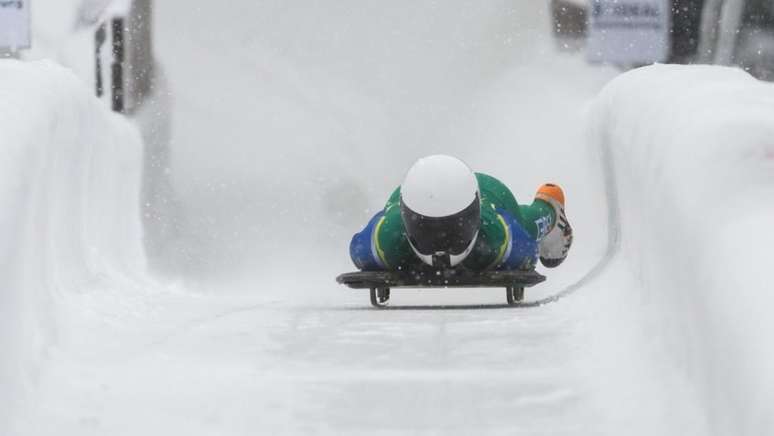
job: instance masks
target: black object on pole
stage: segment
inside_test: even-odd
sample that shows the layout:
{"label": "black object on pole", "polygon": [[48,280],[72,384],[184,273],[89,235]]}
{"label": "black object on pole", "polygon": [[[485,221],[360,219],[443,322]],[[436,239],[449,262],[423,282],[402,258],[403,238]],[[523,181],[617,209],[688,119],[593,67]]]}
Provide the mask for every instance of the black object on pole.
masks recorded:
{"label": "black object on pole", "polygon": [[96,93],[97,97],[102,97],[104,93],[104,84],[102,74],[102,63],[100,55],[101,50],[106,40],[106,27],[104,23],[99,26],[95,35],[95,61]]}
{"label": "black object on pole", "polygon": [[112,31],[112,42],[113,62],[111,66],[112,110],[118,112],[124,112],[125,106],[124,73],[125,48],[124,29],[124,18],[114,18],[111,23]]}

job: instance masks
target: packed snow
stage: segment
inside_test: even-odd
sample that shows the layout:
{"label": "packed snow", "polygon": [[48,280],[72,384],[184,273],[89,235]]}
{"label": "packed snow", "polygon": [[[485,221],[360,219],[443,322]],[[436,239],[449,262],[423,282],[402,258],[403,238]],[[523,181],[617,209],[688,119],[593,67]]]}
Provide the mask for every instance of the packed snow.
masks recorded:
{"label": "packed snow", "polygon": [[[80,28],[66,50],[39,50],[30,57],[53,57],[74,69],[87,85],[53,62],[0,61],[0,146],[7,162],[0,180],[3,239],[0,281],[0,435],[259,434],[503,434],[758,435],[774,431],[769,413],[774,394],[774,353],[767,344],[770,281],[764,276],[774,211],[774,89],[738,70],[714,67],[651,66],[626,73],[586,65],[581,58],[553,53],[547,7],[530,1],[456,2],[453,7],[423,0],[401,9],[351,0],[319,5],[243,1],[233,7],[191,6],[186,0],[157,1],[158,54],[170,83],[171,111],[160,93],[152,109],[127,122],[92,97],[87,71],[75,53],[87,34]],[[567,262],[526,295],[529,301],[562,296],[551,304],[521,309],[507,308],[503,290],[394,291],[393,310],[371,310],[366,294],[337,286],[332,278],[352,268],[347,255],[348,238],[380,207],[416,157],[439,152],[457,155],[474,168],[500,177],[526,202],[540,183],[554,181],[564,185],[576,240]],[[172,176],[176,198],[163,212],[176,229],[165,234],[163,259],[146,256],[156,212],[145,185],[159,170]],[[171,166],[148,171],[148,136],[139,133],[158,110],[172,120]]]}
{"label": "packed snow", "polygon": [[142,152],[141,141],[136,129],[122,118],[103,109],[74,74],[51,62],[26,63],[3,60],[0,64],[0,115],[2,122],[0,133],[4,165],[0,183],[2,207],[2,273],[0,279],[0,345],[3,351],[0,361],[0,380],[4,388],[0,392],[0,433],[7,434],[6,426],[19,404],[34,405],[32,389],[41,376],[42,367],[58,343],[70,337],[69,323],[62,309],[77,294],[84,298],[89,294],[144,286],[145,268],[139,212],[139,190]]}
{"label": "packed snow", "polygon": [[637,301],[652,343],[663,357],[660,364],[678,370],[678,379],[691,390],[712,434],[766,434],[774,430],[770,404],[774,404],[774,349],[767,343],[774,324],[767,310],[774,290],[767,275],[770,262],[769,248],[774,242],[774,202],[774,85],[756,80],[738,69],[702,66],[686,67],[660,65],[633,71],[613,81],[597,99],[589,118],[595,141],[608,153],[616,177],[621,221],[621,257],[634,282],[626,287],[628,297]]}

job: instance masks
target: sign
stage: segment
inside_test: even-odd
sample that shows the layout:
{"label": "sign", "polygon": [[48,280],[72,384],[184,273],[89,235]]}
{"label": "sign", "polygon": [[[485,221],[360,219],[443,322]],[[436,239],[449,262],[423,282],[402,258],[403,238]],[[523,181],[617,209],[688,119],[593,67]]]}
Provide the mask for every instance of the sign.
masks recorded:
{"label": "sign", "polygon": [[14,51],[18,49],[29,48],[31,44],[30,37],[30,0],[0,0],[0,49],[9,49]]}
{"label": "sign", "polygon": [[589,61],[626,65],[641,65],[664,61],[668,58],[670,47],[670,22],[671,0],[590,0],[589,35],[587,45],[587,54]]}

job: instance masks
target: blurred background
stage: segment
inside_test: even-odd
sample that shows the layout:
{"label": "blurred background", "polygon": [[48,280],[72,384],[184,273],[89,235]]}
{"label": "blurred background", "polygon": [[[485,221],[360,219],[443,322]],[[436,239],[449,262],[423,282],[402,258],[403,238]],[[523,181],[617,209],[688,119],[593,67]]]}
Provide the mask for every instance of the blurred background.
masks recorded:
{"label": "blurred background", "polygon": [[[764,80],[773,78],[772,0],[395,0],[229,0],[0,0],[0,42],[0,56],[55,63],[4,62],[5,95],[14,95],[19,105],[7,105],[8,127],[25,102],[31,114],[26,132],[44,131],[48,142],[21,136],[5,150],[46,148],[35,161],[19,154],[8,174],[9,216],[19,227],[5,226],[10,241],[0,307],[0,383],[0,405],[23,403],[20,414],[0,406],[0,434],[5,416],[21,422],[19,434],[256,434],[364,433],[382,428],[396,433],[601,434],[750,434],[769,426],[774,354],[767,349],[765,273],[771,213],[760,200],[771,192],[770,86],[734,69],[654,67],[620,78],[618,91],[599,91],[623,72],[659,62],[734,65]],[[399,310],[371,311],[364,293],[352,292],[333,282],[337,274],[354,268],[347,253],[350,239],[381,206],[416,158],[434,153],[449,153],[504,181],[522,202],[531,202],[536,187],[549,180],[563,185],[576,240],[567,261],[527,295],[528,302],[582,288],[575,296],[534,310],[504,310],[502,289],[409,291],[395,298]],[[104,155],[119,143],[137,158],[142,134],[141,208],[144,250],[126,267],[112,249],[136,241],[136,179],[123,179],[131,196],[95,200],[90,184],[115,183],[120,176],[107,172],[131,158]],[[86,143],[72,132],[69,147],[60,146],[58,125],[56,119],[89,138],[116,130],[124,141]],[[127,226],[95,225],[83,203],[112,217],[129,217]],[[619,245],[618,188],[627,232]],[[73,180],[77,165],[92,169],[94,179]],[[25,81],[26,71],[40,71],[44,79]],[[755,229],[754,240],[739,237],[739,229]],[[28,28],[13,34],[7,17]]]}
{"label": "blurred background", "polygon": [[53,57],[75,70],[106,104],[138,122],[147,146],[143,203],[146,244],[152,268],[160,274],[200,282],[260,274],[288,274],[276,266],[314,268],[325,258],[325,273],[351,268],[346,253],[349,238],[381,205],[416,157],[441,152],[459,156],[476,169],[502,178],[526,202],[540,183],[550,180],[568,184],[571,213],[574,201],[590,203],[576,219],[596,243],[578,244],[601,252],[603,231],[595,232],[600,217],[586,212],[603,209],[590,186],[596,176],[587,173],[581,130],[582,104],[620,71],[656,62],[736,64],[765,80],[774,68],[772,0],[519,0],[385,3],[372,1],[234,1],[227,4],[176,0],[37,0],[32,3],[33,47],[11,54],[30,59]]}

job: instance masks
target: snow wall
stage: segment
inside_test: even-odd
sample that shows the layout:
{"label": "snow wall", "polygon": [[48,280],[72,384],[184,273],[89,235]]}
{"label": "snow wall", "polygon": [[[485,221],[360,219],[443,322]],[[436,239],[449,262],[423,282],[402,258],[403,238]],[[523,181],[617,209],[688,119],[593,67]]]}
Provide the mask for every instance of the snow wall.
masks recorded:
{"label": "snow wall", "polygon": [[771,273],[771,252],[774,240],[774,85],[757,81],[740,70],[718,67],[656,65],[627,73],[609,83],[590,108],[591,140],[600,145],[611,176],[608,188],[620,226],[619,258],[634,276],[635,287],[618,289],[644,308],[646,328],[653,343],[643,348],[656,349],[689,381],[690,390],[705,413],[706,425],[715,434],[768,434],[774,431],[774,416],[769,412],[774,400],[774,352],[770,337],[774,329],[774,319],[770,314],[774,296]]}
{"label": "snow wall", "polygon": [[67,312],[60,310],[67,292],[97,292],[140,280],[145,269],[139,217],[139,194],[142,151],[140,137],[133,126],[104,108],[72,73],[50,62],[23,63],[4,59],[0,64],[0,147],[3,167],[0,175],[0,325],[0,434],[5,434],[15,409],[35,387],[37,369],[48,353],[56,352],[56,343],[67,333],[62,318]]}

